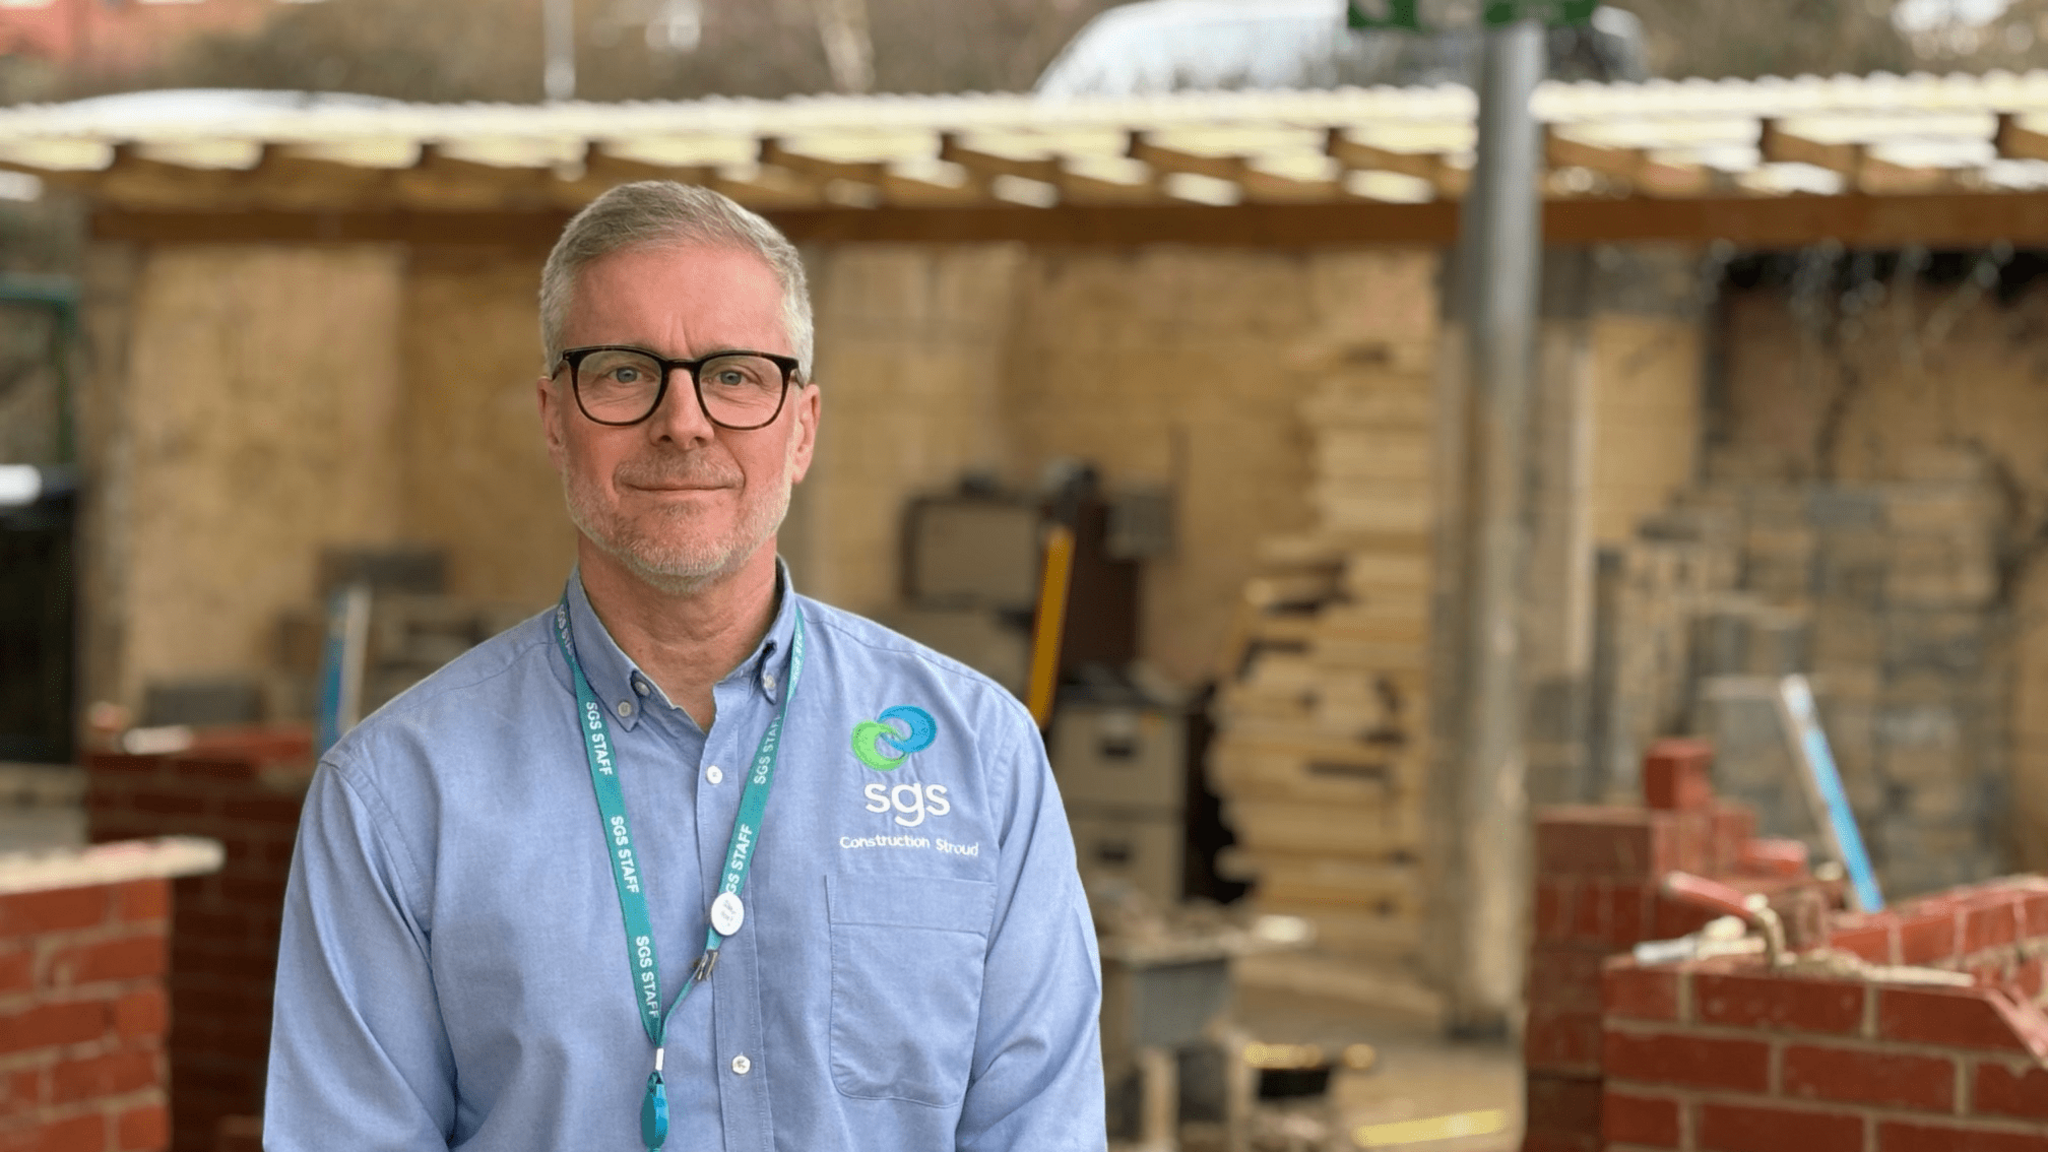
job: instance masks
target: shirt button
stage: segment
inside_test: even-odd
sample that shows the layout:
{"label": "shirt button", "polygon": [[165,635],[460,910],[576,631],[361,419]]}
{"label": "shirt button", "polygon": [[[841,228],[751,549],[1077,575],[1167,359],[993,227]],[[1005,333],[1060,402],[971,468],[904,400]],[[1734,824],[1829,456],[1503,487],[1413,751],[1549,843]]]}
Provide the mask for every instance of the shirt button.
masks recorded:
{"label": "shirt button", "polygon": [[632,682],[632,686],[635,692],[640,696],[645,697],[649,695],[651,690],[647,682],[637,677]]}
{"label": "shirt button", "polygon": [[723,771],[716,765],[711,765],[706,769],[705,776],[708,783],[714,785],[721,784],[723,777]]}
{"label": "shirt button", "polygon": [[617,715],[623,718],[632,716],[634,708],[633,703],[629,700],[622,700],[617,703],[616,708]]}
{"label": "shirt button", "polygon": [[776,679],[773,674],[764,674],[761,679],[762,687],[767,691],[772,693],[775,689],[776,685]]}
{"label": "shirt button", "polygon": [[743,1054],[734,1057],[731,1063],[732,1071],[738,1075],[747,1075],[751,1068],[751,1063],[748,1057]]}

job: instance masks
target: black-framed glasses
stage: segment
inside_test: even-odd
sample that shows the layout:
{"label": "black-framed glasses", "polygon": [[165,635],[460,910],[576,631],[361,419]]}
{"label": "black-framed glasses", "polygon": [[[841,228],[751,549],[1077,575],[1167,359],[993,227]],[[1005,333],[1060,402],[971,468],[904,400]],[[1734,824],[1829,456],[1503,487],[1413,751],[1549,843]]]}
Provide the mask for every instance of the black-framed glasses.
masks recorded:
{"label": "black-framed glasses", "polygon": [[565,349],[557,365],[567,365],[579,409],[593,422],[610,426],[628,426],[647,420],[663,402],[671,372],[681,368],[689,373],[700,409],[713,424],[732,430],[753,430],[775,421],[800,363],[795,358],[763,352],[730,350],[695,360],[668,359],[639,347],[606,345]]}

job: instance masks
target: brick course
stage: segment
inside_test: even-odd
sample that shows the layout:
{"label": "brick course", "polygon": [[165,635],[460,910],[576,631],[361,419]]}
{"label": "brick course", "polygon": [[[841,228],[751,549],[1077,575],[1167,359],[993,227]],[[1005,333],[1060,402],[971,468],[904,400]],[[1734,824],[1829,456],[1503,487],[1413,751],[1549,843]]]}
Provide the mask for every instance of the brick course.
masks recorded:
{"label": "brick course", "polygon": [[[1632,969],[1600,976],[1605,959],[1644,941],[1682,936],[1703,927],[1715,914],[1662,896],[1657,888],[1664,873],[1680,870],[1715,878],[1746,893],[1764,893],[1786,923],[1788,938],[1801,945],[1821,943],[1838,887],[1817,883],[1783,842],[1758,840],[1753,812],[1715,800],[1709,782],[1712,748],[1697,740],[1669,740],[1655,743],[1647,753],[1643,777],[1646,807],[1562,806],[1543,809],[1536,823],[1536,886],[1523,1049],[1528,1075],[1524,1152],[1601,1147],[1599,1134],[1607,1122],[1596,1107],[1590,1121],[1561,1085],[1600,1087],[1604,1068],[1620,1060],[1680,1083],[1736,1089],[1760,1087],[1769,1070],[1769,1046],[1742,1040],[1693,1046],[1603,1032],[1602,1013],[1641,1020],[1677,1020],[1681,1011],[1679,983],[1666,971]],[[1654,1147],[1659,1119],[1673,1107],[1651,1095],[1636,1095],[1616,1125],[1632,1135],[1609,1137],[1631,1146]],[[1718,1010],[1740,1011],[1742,984],[1711,986]]]}
{"label": "brick course", "polygon": [[[89,830],[94,840],[177,834],[208,836],[222,842],[226,859],[219,873],[176,882],[177,926],[154,957],[167,974],[163,987],[169,1002],[124,1001],[120,1010],[135,1027],[167,1012],[177,1020],[167,1045],[173,1147],[182,1152],[209,1152],[223,1117],[260,1111],[284,888],[300,805],[312,769],[311,736],[303,727],[204,732],[193,748],[171,757],[96,753],[87,756]],[[104,964],[109,960],[80,955],[77,964]],[[149,1122],[137,1118],[137,1132]]]}
{"label": "brick course", "polygon": [[[2042,1012],[2038,987],[1996,978],[1968,987],[1911,985],[1769,970],[1758,957],[1722,958],[1649,968],[1619,956],[1605,965],[1603,1129],[1610,1150],[1668,1149],[1695,1152],[2048,1152],[2048,1016]],[[1887,964],[1903,954],[1928,967],[2015,974],[2048,945],[2034,914],[2048,880],[2025,877],[1946,892],[1875,915],[1841,915],[1836,933]]]}
{"label": "brick course", "polygon": [[161,1152],[168,1147],[162,960],[171,921],[170,879],[147,879],[0,895],[0,1041],[0,1148],[73,1152]]}

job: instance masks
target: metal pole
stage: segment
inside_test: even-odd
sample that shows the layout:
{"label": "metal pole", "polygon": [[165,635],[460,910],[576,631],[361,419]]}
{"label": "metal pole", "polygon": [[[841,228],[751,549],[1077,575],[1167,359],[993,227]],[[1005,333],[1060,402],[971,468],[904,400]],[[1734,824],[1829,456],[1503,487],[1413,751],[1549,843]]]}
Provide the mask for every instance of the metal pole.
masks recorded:
{"label": "metal pole", "polygon": [[543,0],[545,53],[544,88],[546,99],[551,102],[572,100],[575,96],[576,80],[574,30],[574,0]]}
{"label": "metal pole", "polygon": [[1522,989],[1521,906],[1525,887],[1526,820],[1518,632],[1519,595],[1527,532],[1524,504],[1527,419],[1534,369],[1540,253],[1539,138],[1529,101],[1546,68],[1543,26],[1525,19],[1486,30],[1479,98],[1477,166],[1461,211],[1463,282],[1471,372],[1465,450],[1467,525],[1461,775],[1457,808],[1461,884],[1451,1001],[1452,1030],[1471,1036],[1504,1035]]}

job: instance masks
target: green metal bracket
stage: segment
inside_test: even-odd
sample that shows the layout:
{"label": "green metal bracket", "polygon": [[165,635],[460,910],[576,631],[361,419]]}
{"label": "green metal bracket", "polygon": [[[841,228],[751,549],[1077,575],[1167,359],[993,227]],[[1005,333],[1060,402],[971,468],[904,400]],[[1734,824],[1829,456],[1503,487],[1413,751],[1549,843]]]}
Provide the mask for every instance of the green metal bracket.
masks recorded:
{"label": "green metal bracket", "polygon": [[1428,31],[1420,22],[1419,11],[1419,0],[1385,0],[1386,15],[1382,18],[1375,18],[1365,11],[1364,0],[1347,0],[1346,19],[1347,26],[1353,29],[1367,29],[1371,30],[1394,29],[1417,32]]}
{"label": "green metal bracket", "polygon": [[71,351],[79,326],[79,289],[76,281],[68,277],[24,274],[0,274],[0,305],[10,304],[49,308],[57,320],[49,349],[50,364],[57,381],[57,448],[59,465],[73,465],[78,460],[72,398]]}
{"label": "green metal bracket", "polygon": [[[1580,26],[1590,21],[1601,0],[1485,0],[1481,11],[1483,23],[1488,26],[1503,26],[1527,19],[1536,19],[1550,26]],[[1420,11],[1421,0],[1380,0],[1384,15],[1375,16],[1365,10],[1369,0],[1347,0],[1346,23],[1349,28],[1363,30],[1398,30],[1414,32],[1427,32],[1436,30],[1422,22]]]}
{"label": "green metal bracket", "polygon": [[1589,23],[1601,0],[1487,0],[1483,12],[1483,20],[1489,26],[1504,26],[1525,19],[1536,19],[1550,26],[1580,26]]}

